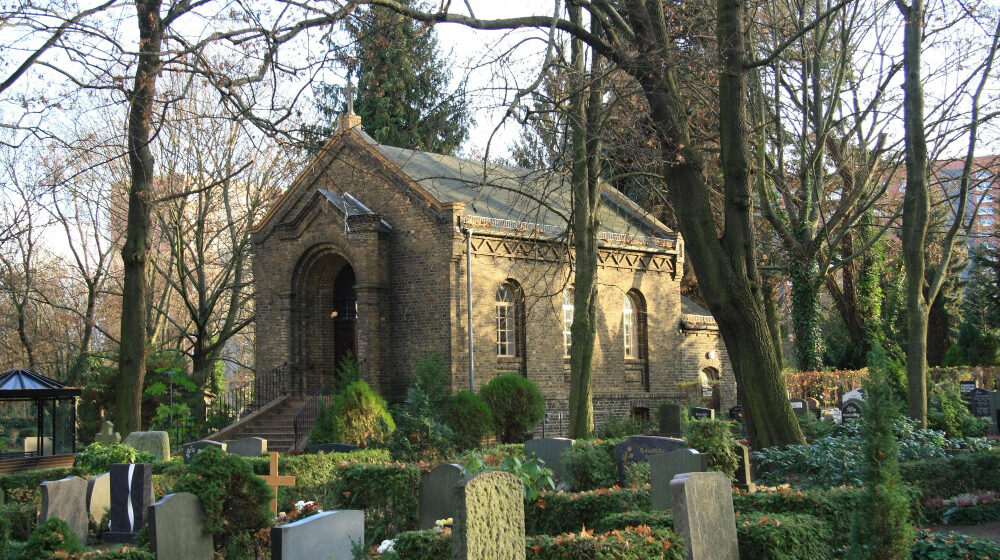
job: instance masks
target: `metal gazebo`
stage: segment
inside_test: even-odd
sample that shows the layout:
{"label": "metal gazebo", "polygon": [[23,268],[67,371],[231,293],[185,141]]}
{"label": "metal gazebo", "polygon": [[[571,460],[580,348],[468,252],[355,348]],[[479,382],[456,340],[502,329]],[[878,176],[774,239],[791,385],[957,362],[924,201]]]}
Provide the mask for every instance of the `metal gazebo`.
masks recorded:
{"label": "metal gazebo", "polygon": [[31,435],[25,440],[23,451],[7,452],[0,453],[0,458],[13,459],[76,454],[76,402],[82,389],[71,387],[35,372],[27,370],[10,370],[0,375],[0,404],[19,401],[34,403],[34,410],[36,431],[34,445],[30,445]]}

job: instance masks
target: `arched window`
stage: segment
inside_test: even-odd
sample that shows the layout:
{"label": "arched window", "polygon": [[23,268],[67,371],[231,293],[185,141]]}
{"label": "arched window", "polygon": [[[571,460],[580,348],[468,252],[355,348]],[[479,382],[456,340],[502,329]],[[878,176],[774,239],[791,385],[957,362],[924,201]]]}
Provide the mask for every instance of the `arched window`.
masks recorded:
{"label": "arched window", "polygon": [[707,367],[699,372],[699,379],[702,389],[702,396],[707,402],[709,408],[719,411],[721,406],[720,383],[720,372],[714,368]]}
{"label": "arched window", "polygon": [[499,285],[496,296],[497,352],[498,357],[516,357],[520,355],[520,343],[523,333],[523,306],[520,289],[515,282],[509,280]]}
{"label": "arched window", "polygon": [[623,331],[624,357],[628,360],[647,360],[646,337],[646,317],[644,299],[635,289],[626,294],[623,305]]}
{"label": "arched window", "polygon": [[569,357],[571,349],[571,328],[574,316],[574,290],[568,287],[563,293],[562,311],[563,325],[563,330],[564,356]]}

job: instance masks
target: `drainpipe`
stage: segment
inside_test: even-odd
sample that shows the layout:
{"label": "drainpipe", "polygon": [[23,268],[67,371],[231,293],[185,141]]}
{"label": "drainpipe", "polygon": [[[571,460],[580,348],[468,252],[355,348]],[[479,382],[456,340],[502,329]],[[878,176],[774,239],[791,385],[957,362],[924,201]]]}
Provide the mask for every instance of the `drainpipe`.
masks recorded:
{"label": "drainpipe", "polygon": [[472,311],[472,291],[471,268],[471,242],[472,228],[468,228],[464,230],[466,237],[466,277],[467,299],[468,345],[469,367],[469,376],[470,392],[474,394],[475,390],[474,357],[474,350],[473,341],[474,337]]}

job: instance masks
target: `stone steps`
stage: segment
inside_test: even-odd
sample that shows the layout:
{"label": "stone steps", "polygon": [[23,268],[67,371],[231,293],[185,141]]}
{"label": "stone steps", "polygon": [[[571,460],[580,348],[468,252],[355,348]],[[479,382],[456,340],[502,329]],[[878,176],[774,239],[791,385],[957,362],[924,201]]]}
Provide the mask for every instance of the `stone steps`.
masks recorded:
{"label": "stone steps", "polygon": [[300,398],[295,398],[281,403],[278,407],[265,412],[245,425],[240,427],[234,432],[224,438],[230,440],[252,437],[259,437],[268,440],[268,450],[281,451],[288,451],[292,449],[295,443],[294,438],[294,419],[297,412],[307,401]]}

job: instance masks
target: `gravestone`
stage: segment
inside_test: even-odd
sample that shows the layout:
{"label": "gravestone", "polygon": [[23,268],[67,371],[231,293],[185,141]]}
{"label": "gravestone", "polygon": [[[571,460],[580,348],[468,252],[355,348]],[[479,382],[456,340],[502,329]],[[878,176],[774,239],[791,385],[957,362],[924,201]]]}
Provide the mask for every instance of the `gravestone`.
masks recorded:
{"label": "gravestone", "polygon": [[659,431],[662,436],[678,438],[682,436],[681,406],[673,403],[661,403],[658,410],[659,422]]}
{"label": "gravestone", "polygon": [[73,475],[57,481],[46,481],[41,483],[42,501],[39,523],[44,522],[53,517],[57,517],[65,521],[77,535],[81,542],[85,543],[88,536],[89,523],[87,505],[87,492],[88,482],[84,479]]}
{"label": "gravestone", "polygon": [[977,388],[977,384],[975,380],[963,380],[959,382],[961,396],[965,398],[969,398],[972,392]]}
{"label": "gravestone", "polygon": [[227,451],[227,444],[208,440],[202,440],[182,445],[182,454],[185,463],[189,463],[197,454],[197,453],[206,448],[211,447],[219,447],[223,452]]}
{"label": "gravestone", "polygon": [[824,419],[828,419],[838,424],[843,423],[842,413],[839,408],[834,408],[827,411],[824,416]]}
{"label": "gravestone", "polygon": [[512,474],[500,471],[487,471],[461,479],[455,488],[456,496],[456,513],[454,521],[451,547],[453,560],[524,560],[526,556],[523,485],[520,479]]}
{"label": "gravestone", "polygon": [[804,415],[808,413],[808,405],[805,399],[799,398],[791,398],[790,401],[791,407],[796,414],[800,415]]}
{"label": "gravestone", "polygon": [[686,559],[691,560],[739,560],[739,553],[734,509],[730,484],[724,473],[716,472],[698,472],[678,474],[670,483],[674,528],[679,535],[683,537],[686,547]]}
{"label": "gravestone", "polygon": [[110,466],[111,516],[110,528],[101,535],[105,543],[133,543],[137,533],[146,522],[147,509],[153,502],[151,471],[151,463],[115,463]]}
{"label": "gravestone", "polygon": [[110,421],[105,421],[102,426],[101,432],[95,435],[94,441],[103,445],[110,446],[121,442],[121,438],[120,434],[114,431],[114,424]]}
{"label": "gravestone", "polygon": [[333,510],[320,513],[295,522],[271,528],[271,560],[312,560],[345,559],[355,558],[351,549],[357,544],[364,545],[364,510]]}
{"label": "gravestone", "polygon": [[190,493],[168,494],[148,508],[149,537],[152,550],[155,552],[157,560],[211,560],[215,559],[213,537],[204,531],[205,526],[204,513],[197,496]]}
{"label": "gravestone", "polygon": [[110,510],[111,501],[110,482],[110,473],[105,473],[88,479],[87,486],[86,506],[90,516],[95,522],[100,522],[105,514]]}
{"label": "gravestone", "polygon": [[327,443],[323,444],[317,444],[306,446],[306,453],[317,453],[321,452],[328,453],[338,452],[339,453],[345,453],[353,451],[357,449],[357,445],[346,443]]}
{"label": "gravestone", "polygon": [[738,460],[733,483],[737,488],[746,492],[756,492],[757,488],[755,483],[752,481],[750,457],[750,451],[748,446],[739,443],[737,451]]}
{"label": "gravestone", "polygon": [[149,453],[153,455],[156,461],[164,461],[169,459],[170,455],[170,446],[168,433],[164,431],[146,431],[144,432],[131,432],[125,439],[123,443],[132,447],[139,451]]}
{"label": "gravestone", "polygon": [[864,401],[865,399],[863,387],[849,391],[842,396],[841,402],[845,403],[850,400]]}
{"label": "gravestone", "polygon": [[[38,440],[37,436],[26,436],[23,442],[23,449],[26,454],[38,454]],[[53,454],[53,441],[51,437],[41,437],[43,451],[39,454],[44,456]]]}
{"label": "gravestone", "polygon": [[618,474],[618,481],[624,483],[626,466],[631,463],[642,462],[648,462],[649,457],[688,447],[682,439],[653,436],[632,435],[626,438],[624,442],[617,444],[615,448],[616,465]]}
{"label": "gravestone", "polygon": [[1000,391],[994,391],[991,397],[990,432],[992,435],[996,435],[1000,434]]}
{"label": "gravestone", "polygon": [[854,424],[860,421],[863,401],[853,399],[845,401],[840,410],[841,410],[842,423],[845,425]]}
{"label": "gravestone", "polygon": [[743,411],[741,406],[737,405],[729,409],[728,416],[731,421],[743,422]]}
{"label": "gravestone", "polygon": [[267,453],[267,439],[256,437],[249,437],[236,440],[232,440],[227,442],[229,453],[245,457],[257,457],[263,454]]}
{"label": "gravestone", "polygon": [[813,397],[809,397],[805,399],[808,409],[817,419],[820,417],[821,409],[821,404],[819,400]]}
{"label": "gravestone", "polygon": [[437,466],[429,472],[422,474],[419,490],[419,529],[429,529],[434,527],[437,520],[451,518],[455,516],[455,488],[458,482],[462,477],[462,466],[452,463],[445,463]]}
{"label": "gravestone", "polygon": [[993,392],[982,388],[975,388],[970,394],[970,412],[977,417],[984,417],[989,418],[991,415],[991,402]]}
{"label": "gravestone", "polygon": [[715,410],[710,408],[700,407],[691,407],[691,417],[697,420],[710,419],[714,419],[715,415]]}
{"label": "gravestone", "polygon": [[557,482],[563,479],[564,471],[562,459],[563,452],[572,447],[575,440],[564,438],[541,438],[525,441],[525,454],[529,459],[533,453],[544,462],[547,467],[552,469],[554,473],[554,477]]}
{"label": "gravestone", "polygon": [[668,453],[654,456],[650,458],[650,474],[652,509],[669,511],[671,506],[670,483],[677,474],[692,472],[707,472],[707,465],[708,455],[700,453],[693,449],[686,448],[672,451]]}

